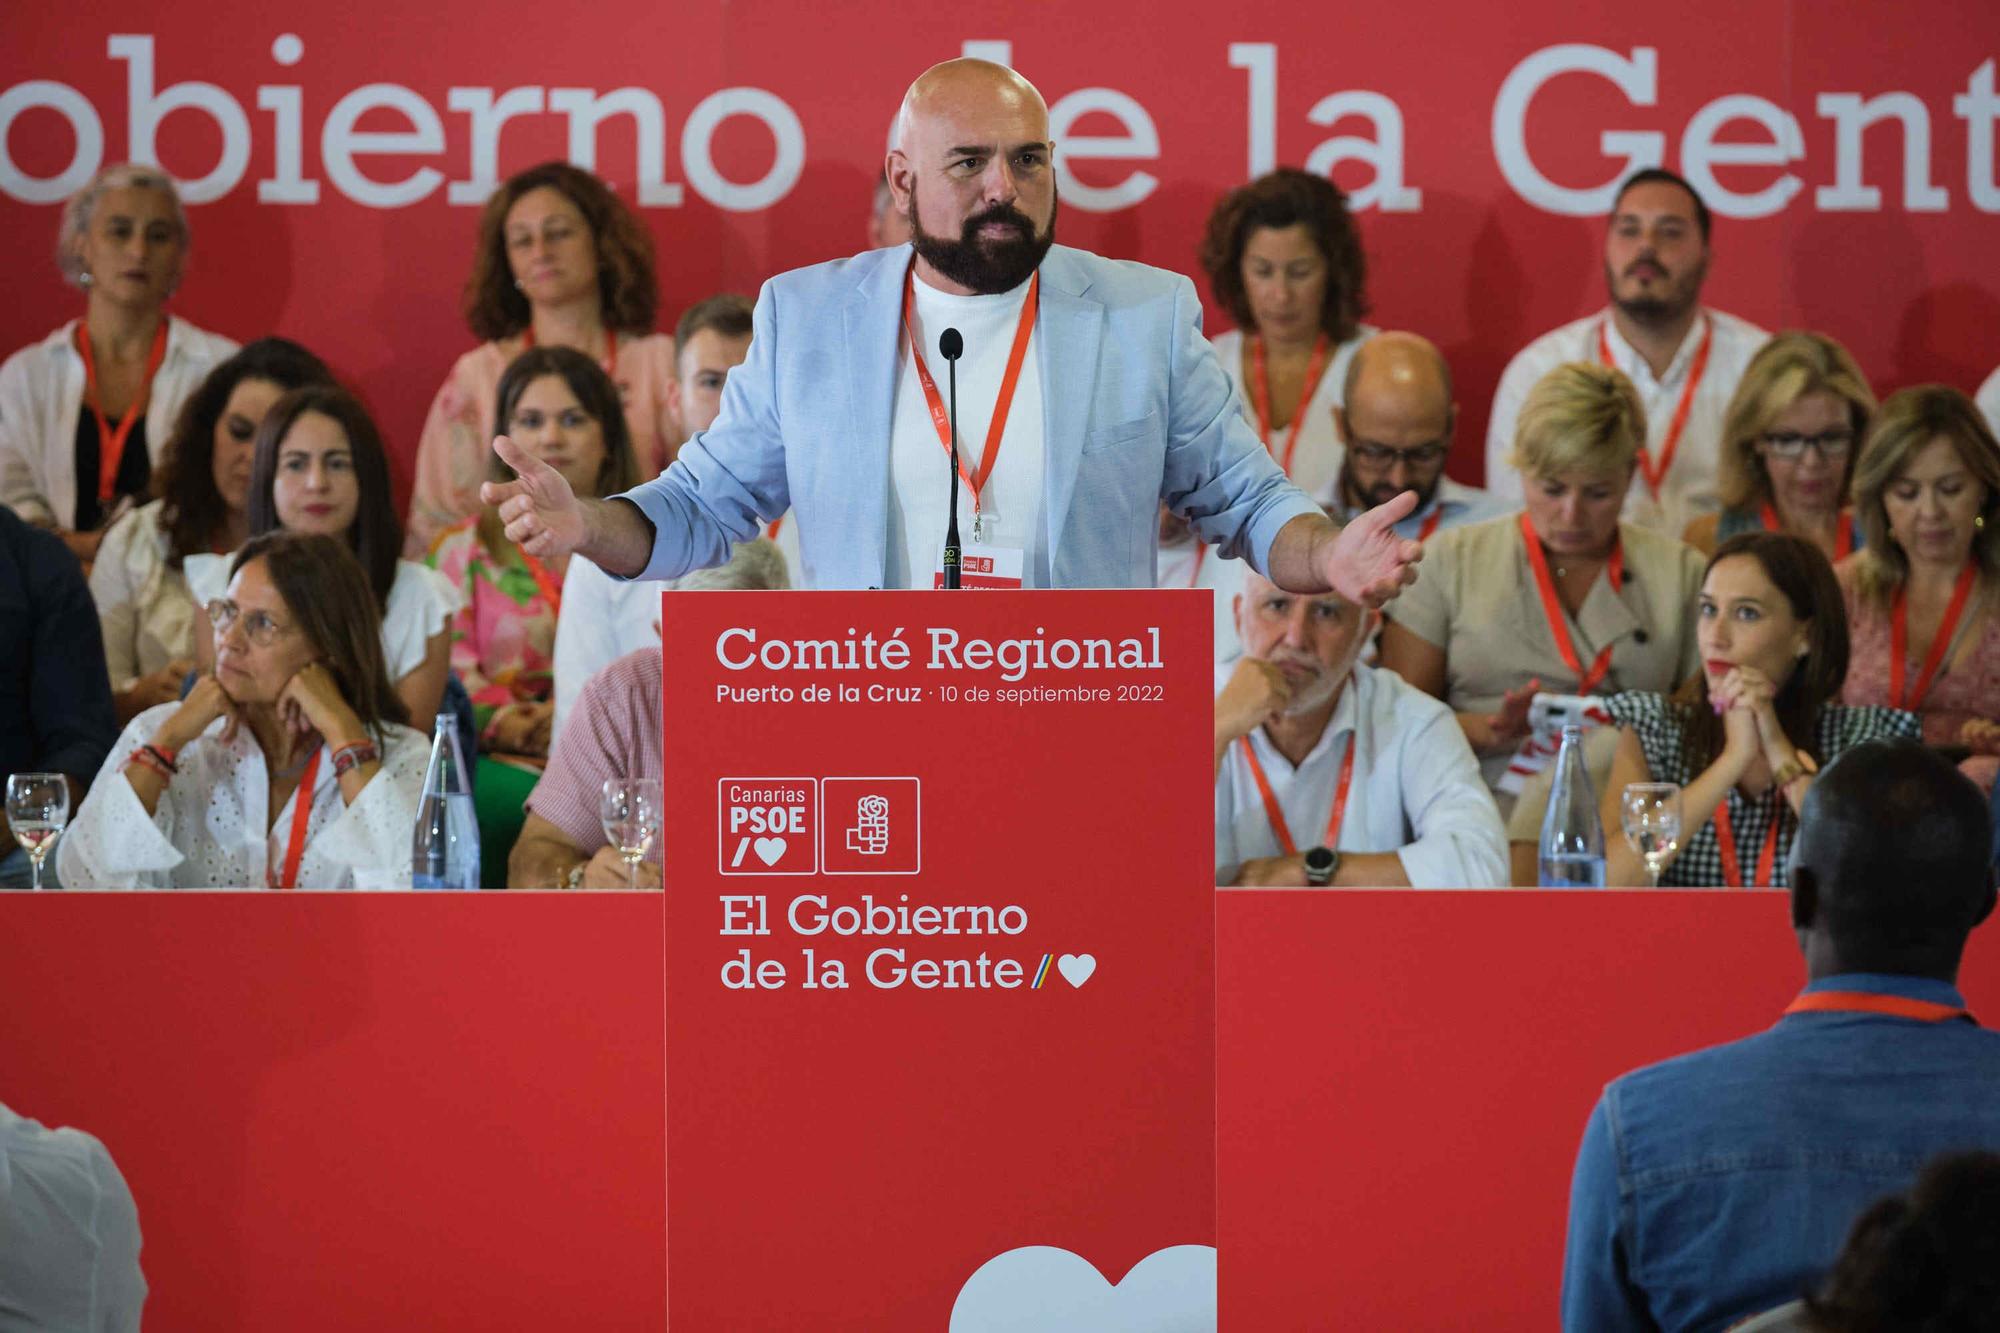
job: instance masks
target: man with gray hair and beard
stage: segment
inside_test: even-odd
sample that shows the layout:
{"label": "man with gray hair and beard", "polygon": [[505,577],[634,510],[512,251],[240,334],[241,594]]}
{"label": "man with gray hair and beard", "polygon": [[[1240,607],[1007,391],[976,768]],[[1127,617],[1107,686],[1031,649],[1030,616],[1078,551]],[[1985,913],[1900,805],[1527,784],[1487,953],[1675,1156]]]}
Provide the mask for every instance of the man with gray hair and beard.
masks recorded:
{"label": "man with gray hair and beard", "polygon": [[1335,594],[1296,595],[1251,572],[1234,603],[1241,652],[1215,702],[1217,885],[1492,887],[1508,883],[1508,849],[1498,811],[1452,711],[1391,673],[1356,662],[1379,616]]}

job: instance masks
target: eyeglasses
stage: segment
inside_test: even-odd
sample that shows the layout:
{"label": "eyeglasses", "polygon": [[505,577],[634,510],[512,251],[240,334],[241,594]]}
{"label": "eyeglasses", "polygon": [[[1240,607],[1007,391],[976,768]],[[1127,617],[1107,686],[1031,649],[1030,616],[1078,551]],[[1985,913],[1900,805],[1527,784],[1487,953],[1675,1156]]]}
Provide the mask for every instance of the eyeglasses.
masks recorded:
{"label": "eyeglasses", "polygon": [[1373,467],[1388,467],[1400,462],[1411,468],[1426,468],[1440,463],[1448,454],[1448,445],[1441,440],[1405,449],[1399,449],[1376,443],[1363,441],[1354,444],[1349,451],[1357,460]]}
{"label": "eyeglasses", "polygon": [[1793,432],[1773,432],[1764,434],[1762,441],[1766,454],[1786,460],[1800,459],[1808,447],[1819,453],[1823,459],[1834,459],[1843,457],[1849,452],[1854,440],[1853,430],[1846,428],[1836,428],[1810,435]]}
{"label": "eyeglasses", "polygon": [[241,616],[246,635],[252,643],[260,647],[268,647],[281,635],[291,632],[294,627],[276,622],[265,611],[255,610],[245,615],[233,601],[219,597],[207,603],[205,609],[214,631],[219,635],[227,633]]}

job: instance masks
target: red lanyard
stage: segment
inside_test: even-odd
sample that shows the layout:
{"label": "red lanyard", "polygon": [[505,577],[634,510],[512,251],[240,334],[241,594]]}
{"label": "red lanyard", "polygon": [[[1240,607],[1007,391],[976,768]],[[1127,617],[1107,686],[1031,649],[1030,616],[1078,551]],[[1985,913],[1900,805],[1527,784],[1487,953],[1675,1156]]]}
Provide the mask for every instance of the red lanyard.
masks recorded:
{"label": "red lanyard", "polygon": [[1416,540],[1421,544],[1427,542],[1437,530],[1440,524],[1442,516],[1441,507],[1427,517],[1421,526]]}
{"label": "red lanyard", "polygon": [[1977,578],[1976,564],[1969,561],[1959,576],[1944,618],[1933,638],[1931,646],[1915,685],[1906,696],[1905,685],[1907,642],[1907,611],[1906,588],[1899,588],[1893,600],[1891,618],[1890,704],[1895,708],[1915,711],[1921,706],[1950,646]]}
{"label": "red lanyard", "polygon": [[1186,586],[1196,589],[1207,551],[1207,543],[1202,541],[1197,535],[1197,544],[1193,563]]}
{"label": "red lanyard", "polygon": [[[1548,623],[1563,661],[1579,678],[1577,694],[1590,694],[1608,672],[1614,645],[1605,645],[1587,671],[1583,666],[1570,634],[1545,556],[1529,515],[1524,510],[1519,520],[1528,556]],[[1622,541],[1615,543],[1605,572],[1614,593],[1623,590]]]}
{"label": "red lanyard", "polygon": [[548,606],[552,615],[560,616],[561,585],[552,572],[543,562],[525,550],[517,548],[542,597]]}
{"label": "red lanyard", "polygon": [[1784,819],[1784,811],[1781,807],[1772,826],[1766,833],[1759,855],[1755,885],[1747,887],[1743,880],[1729,813],[1727,793],[1717,809],[1713,818],[1726,886],[1733,888],[1772,886],[1776,852]]}
{"label": "red lanyard", "polygon": [[[1286,476],[1291,477],[1299,434],[1311,401],[1326,367],[1330,345],[1329,337],[1323,331],[1316,340],[1299,402],[1291,418],[1280,463]],[[1270,438],[1272,418],[1265,345],[1260,335],[1252,339],[1255,403],[1259,436],[1274,455]]]}
{"label": "red lanyard", "polygon": [[[615,367],[617,351],[616,331],[607,327],[605,331],[607,346],[606,356],[602,364],[607,373],[615,379],[616,373]],[[524,350],[537,346],[532,323],[522,333]]]}
{"label": "red lanyard", "polygon": [[269,888],[290,890],[296,887],[313,800],[314,787],[322,751],[316,750],[309,760],[293,796],[294,808],[288,846],[281,877],[272,883],[267,868],[267,884]]}
{"label": "red lanyard", "polygon": [[[1836,563],[1851,554],[1853,549],[1853,524],[1851,512],[1843,509],[1837,517],[1836,547],[1833,559]],[[1773,504],[1766,500],[1761,507],[1760,522],[1766,531],[1776,533],[1786,531]]]}
{"label": "red lanyard", "polygon": [[[972,494],[974,513],[981,512],[981,492],[994,468],[1038,310],[1039,272],[1035,273],[1029,284],[976,475],[967,473],[962,453],[958,463],[960,477]],[[904,332],[940,443],[949,457],[952,452],[952,435],[949,415],[918,344],[915,329],[914,259],[906,275],[904,310]]]}
{"label": "red lanyard", "polygon": [[1812,1012],[1856,1012],[1880,1014],[1929,1023],[1938,1023],[1962,1018],[1976,1023],[1969,1011],[1962,1007],[1899,996],[1849,991],[1819,991],[1801,993],[1783,1012],[1787,1015]]}
{"label": "red lanyard", "polygon": [[[1241,742],[1243,752],[1262,800],[1269,823],[1285,855],[1297,855],[1298,851],[1274,792],[1256,755],[1250,738],[1246,736]],[[1339,775],[1335,797],[1322,846],[1332,849],[1337,847],[1349,794],[1358,743],[1358,730],[1350,736]]]}
{"label": "red lanyard", "polygon": [[[1714,328],[1712,320],[1705,318],[1703,336],[1694,356],[1685,385],[1663,442],[1657,464],[1648,450],[1642,448],[1637,456],[1642,476],[1653,499],[1658,501],[1660,488],[1672,464],[1698,388],[1709,360]],[[1616,368],[1609,340],[1607,319],[1599,324],[1598,353],[1604,366]]]}
{"label": "red lanyard", "polygon": [[786,517],[782,515],[770,523],[766,528],[763,534],[766,540],[776,541],[778,534],[784,523]]}
{"label": "red lanyard", "polygon": [[169,321],[162,316],[153,341],[140,390],[114,429],[106,417],[100,402],[93,351],[86,326],[79,321],[76,331],[76,343],[82,358],[86,375],[86,398],[96,420],[99,439],[100,460],[97,498],[101,505],[112,498],[127,442],[135,423],[145,410],[150,396],[151,385],[164,359],[167,348]]}

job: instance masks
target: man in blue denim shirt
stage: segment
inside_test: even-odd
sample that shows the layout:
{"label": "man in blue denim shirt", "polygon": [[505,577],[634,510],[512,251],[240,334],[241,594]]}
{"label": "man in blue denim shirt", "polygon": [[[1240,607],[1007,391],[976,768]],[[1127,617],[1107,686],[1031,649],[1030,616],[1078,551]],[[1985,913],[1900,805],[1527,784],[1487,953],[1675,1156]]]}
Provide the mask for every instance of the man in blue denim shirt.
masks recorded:
{"label": "man in blue denim shirt", "polygon": [[1955,983],[1965,937],[1996,904],[1986,799],[1944,760],[1908,741],[1855,746],[1819,776],[1807,798],[1791,863],[1792,916],[1807,963],[1806,991],[1768,1032],[1629,1073],[1607,1087],[1586,1128],[1574,1173],[1562,1297],[1564,1329],[1580,1333],[1626,1330],[1715,1330],[1798,1297],[1830,1265],[1854,1219],[1878,1196],[1907,1188],[1927,1158],[1951,1149],[2000,1148],[2000,1036],[1969,1021]]}

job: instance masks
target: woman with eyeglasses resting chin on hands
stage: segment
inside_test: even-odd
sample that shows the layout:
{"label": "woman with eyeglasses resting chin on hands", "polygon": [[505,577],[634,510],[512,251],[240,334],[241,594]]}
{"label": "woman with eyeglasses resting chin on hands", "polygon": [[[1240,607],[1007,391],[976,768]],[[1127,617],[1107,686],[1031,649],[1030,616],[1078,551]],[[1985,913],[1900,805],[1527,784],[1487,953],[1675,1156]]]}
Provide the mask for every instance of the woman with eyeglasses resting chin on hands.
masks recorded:
{"label": "woman with eyeglasses resting chin on hands", "polygon": [[59,846],[59,863],[66,887],[118,889],[201,887],[396,888],[410,885],[410,843],[430,747],[424,736],[405,725],[407,711],[386,677],[372,594],[365,574],[343,543],[331,537],[278,532],[252,539],[234,559],[227,592],[207,609],[214,627],[215,671],[199,680],[185,700],[148,709],[128,725]]}
{"label": "woman with eyeglasses resting chin on hands", "polygon": [[1725,412],[1719,471],[1722,512],[1693,520],[1683,533],[1683,541],[1708,555],[1729,538],[1752,531],[1787,532],[1813,542],[1835,564],[1860,548],[1865,539],[1857,515],[1847,507],[1855,457],[1878,405],[1872,391],[1850,354],[1835,340],[1814,332],[1791,330],[1771,338],[1750,361]]}

